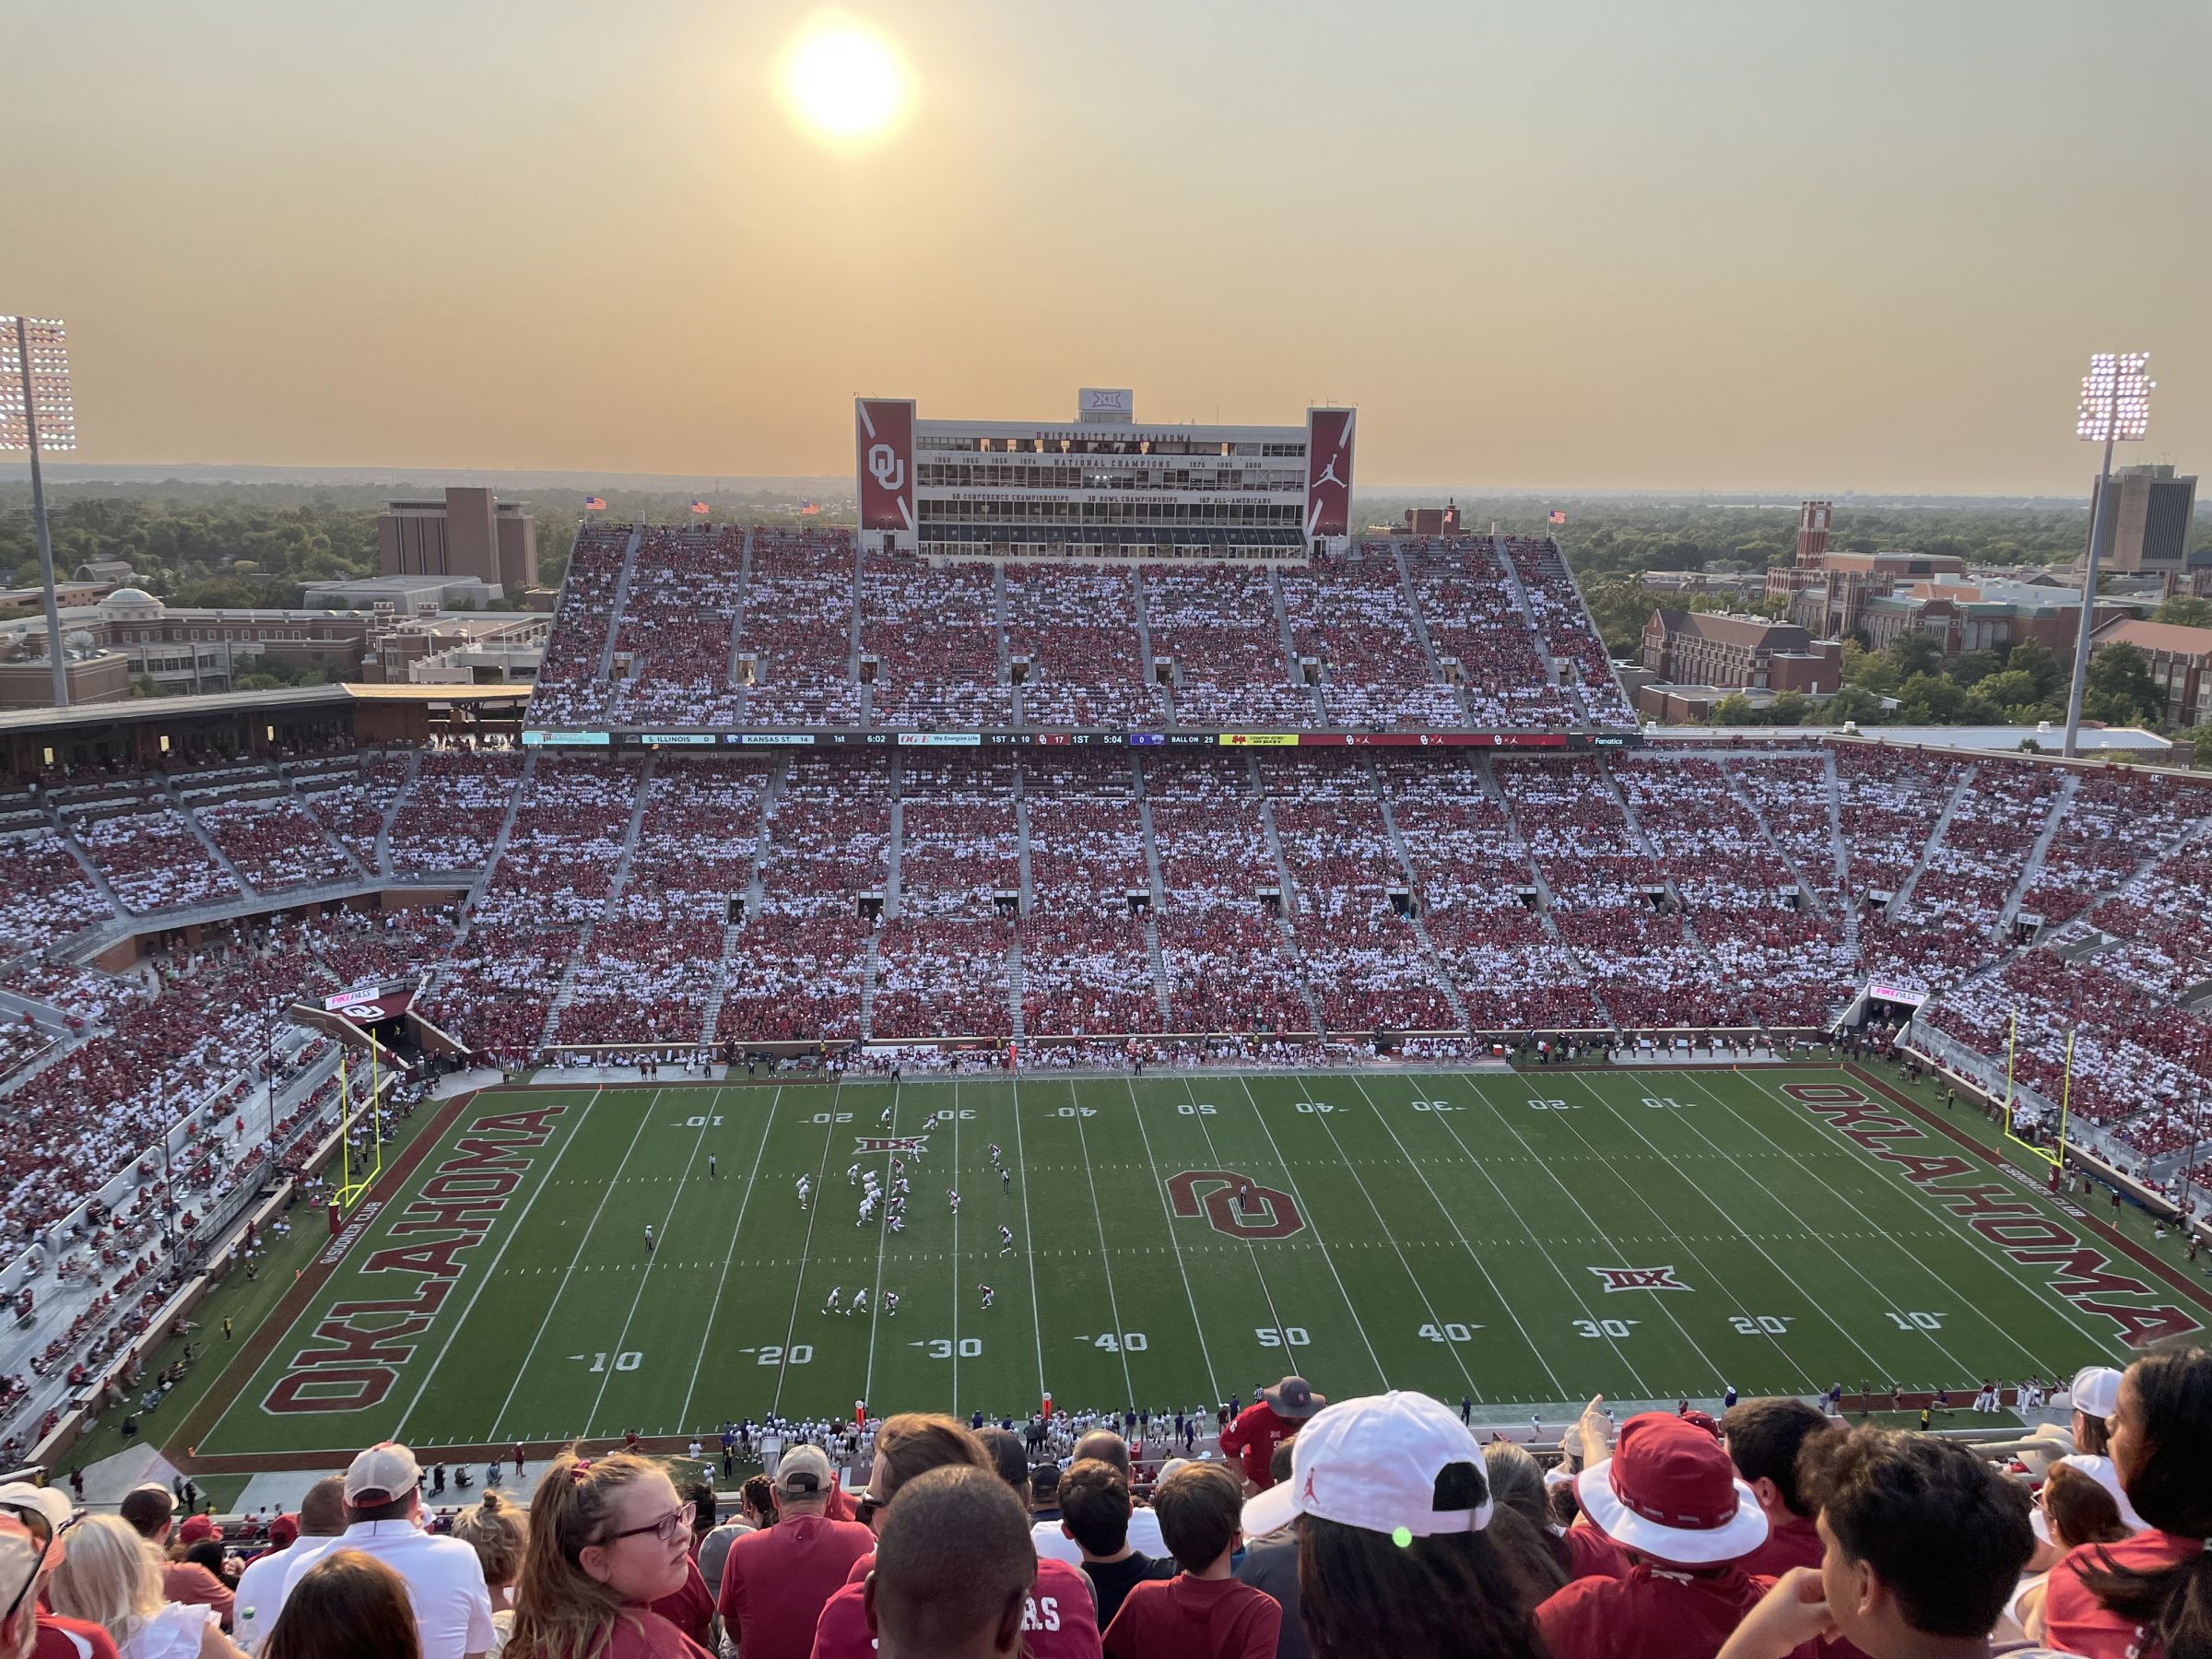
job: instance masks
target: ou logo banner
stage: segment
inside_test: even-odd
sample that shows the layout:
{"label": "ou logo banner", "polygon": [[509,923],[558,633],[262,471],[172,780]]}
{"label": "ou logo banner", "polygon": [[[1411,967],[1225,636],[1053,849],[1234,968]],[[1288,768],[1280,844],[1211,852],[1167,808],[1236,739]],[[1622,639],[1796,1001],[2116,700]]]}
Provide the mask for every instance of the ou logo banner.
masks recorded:
{"label": "ou logo banner", "polygon": [[905,464],[888,443],[877,443],[871,446],[867,453],[867,466],[870,477],[886,490],[895,492],[902,490],[906,480]]}
{"label": "ou logo banner", "polygon": [[[1284,1239],[1302,1230],[1306,1224],[1296,1202],[1288,1193],[1257,1184],[1240,1172],[1216,1170],[1181,1171],[1167,1182],[1174,1216],[1195,1218],[1203,1212],[1216,1231],[1244,1240]],[[1246,1206],[1241,1214],[1236,1198],[1241,1189],[1246,1195]]]}

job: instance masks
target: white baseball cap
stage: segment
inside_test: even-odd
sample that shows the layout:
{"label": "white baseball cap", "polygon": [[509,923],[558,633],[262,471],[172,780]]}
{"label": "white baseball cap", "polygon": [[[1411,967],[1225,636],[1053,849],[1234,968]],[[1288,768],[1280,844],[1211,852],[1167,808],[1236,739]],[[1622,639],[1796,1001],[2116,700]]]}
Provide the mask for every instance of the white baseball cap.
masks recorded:
{"label": "white baseball cap", "polygon": [[2117,1369],[2102,1366],[2082,1368],[2074,1377],[2070,1391],[2075,1408],[2088,1416],[2103,1418],[2110,1418],[2116,1408],[2123,1372]]}
{"label": "white baseball cap", "polygon": [[343,1479],[345,1501],[358,1507],[371,1507],[394,1502],[417,1490],[421,1478],[420,1467],[412,1451],[402,1444],[387,1441],[371,1447],[359,1453],[349,1465]]}
{"label": "white baseball cap", "polygon": [[58,1532],[70,1519],[73,1509],[69,1500],[53,1488],[38,1486],[29,1482],[17,1481],[0,1485],[0,1509],[36,1512],[44,1519],[52,1532]]}
{"label": "white baseball cap", "polygon": [[[2121,1485],[2115,1464],[2110,1457],[2075,1454],[2059,1458],[2053,1467],[2063,1465],[2079,1470],[2102,1486],[2114,1499],[2122,1523],[2136,1533],[2145,1530],[2147,1524],[2136,1512]],[[2045,1544],[2053,1544],[2044,1506],[2039,1501],[2030,1512],[2031,1528],[2038,1539]]]}
{"label": "white baseball cap", "polygon": [[[1241,1521],[1246,1535],[1256,1537],[1278,1530],[1299,1515],[1310,1515],[1377,1534],[1421,1536],[1483,1530],[1494,1512],[1480,1445],[1454,1411],[1423,1394],[1396,1392],[1351,1399],[1324,1407],[1304,1423],[1293,1441],[1292,1476],[1247,1501]],[[1439,1512],[1434,1503],[1439,1475],[1455,1464],[1469,1464],[1482,1482],[1485,1498],[1477,1508]]]}

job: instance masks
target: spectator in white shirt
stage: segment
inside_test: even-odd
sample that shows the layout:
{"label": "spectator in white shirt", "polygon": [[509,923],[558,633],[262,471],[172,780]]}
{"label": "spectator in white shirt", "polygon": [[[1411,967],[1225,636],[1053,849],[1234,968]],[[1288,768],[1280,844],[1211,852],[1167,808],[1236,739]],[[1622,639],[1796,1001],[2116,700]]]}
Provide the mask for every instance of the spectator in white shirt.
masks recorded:
{"label": "spectator in white shirt", "polygon": [[[233,1619],[235,1641],[246,1653],[255,1653],[265,1639],[283,1600],[290,1570],[303,1556],[322,1553],[345,1529],[343,1477],[332,1475],[316,1482],[303,1497],[291,1540],[252,1559],[236,1585]],[[272,1539],[276,1539],[288,1518],[280,1515],[272,1526]]]}
{"label": "spectator in white shirt", "polygon": [[359,1453],[343,1477],[347,1528],[323,1549],[300,1557],[287,1576],[287,1595],[315,1561],[336,1547],[357,1550],[387,1563],[406,1581],[420,1639],[422,1659],[484,1659],[496,1644],[489,1596],[477,1552],[466,1543],[425,1533],[420,1524],[419,1466],[411,1450],[385,1441]]}

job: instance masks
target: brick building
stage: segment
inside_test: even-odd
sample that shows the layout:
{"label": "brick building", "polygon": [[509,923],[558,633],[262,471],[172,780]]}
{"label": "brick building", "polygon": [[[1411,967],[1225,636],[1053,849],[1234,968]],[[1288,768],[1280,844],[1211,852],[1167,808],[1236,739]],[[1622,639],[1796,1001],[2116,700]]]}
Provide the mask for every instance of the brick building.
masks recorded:
{"label": "brick building", "polygon": [[2120,618],[2099,626],[2090,637],[2091,658],[2100,648],[2125,642],[2141,650],[2148,660],[2150,674],[2166,698],[2165,724],[2184,728],[2212,724],[2212,628],[2191,627]]}
{"label": "brick building", "polygon": [[[1971,651],[2002,650],[2032,639],[2070,662],[2079,632],[2080,589],[2005,580],[1976,580],[1948,576],[1908,584],[1865,600],[1860,618],[1870,649],[1880,652],[1906,631],[1919,631],[1936,640],[1946,662]],[[2099,604],[2092,621],[2096,626],[2131,615],[2124,606]]]}
{"label": "brick building", "polygon": [[1654,610],[1644,629],[1641,663],[1661,683],[1822,695],[1834,692],[1841,684],[1841,644],[1836,640],[1815,641],[1803,627],[1762,618],[1665,608]]}
{"label": "brick building", "polygon": [[442,500],[392,500],[378,519],[379,567],[382,576],[473,576],[501,595],[518,595],[538,583],[535,519],[522,503],[500,501],[492,490],[483,488],[447,488]]}

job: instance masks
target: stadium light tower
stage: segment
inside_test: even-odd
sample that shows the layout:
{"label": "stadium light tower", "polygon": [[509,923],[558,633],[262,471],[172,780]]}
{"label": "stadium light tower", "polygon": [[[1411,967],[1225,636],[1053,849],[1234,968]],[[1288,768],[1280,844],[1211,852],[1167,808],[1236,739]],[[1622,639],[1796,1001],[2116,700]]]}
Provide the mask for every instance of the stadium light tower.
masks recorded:
{"label": "stadium light tower", "polygon": [[2108,513],[2113,446],[2116,441],[2140,441],[2147,436],[2149,394],[2156,384],[2147,375],[2147,352],[2093,354],[2089,371],[2082,380],[2077,430],[2080,441],[2103,443],[2103,453],[2086,566],[2076,653],[2067,709],[2063,754],[2069,759],[2077,758],[2101,542]]}
{"label": "stadium light tower", "polygon": [[40,559],[54,707],[66,708],[69,701],[49,525],[43,493],[40,451],[75,451],[76,441],[64,326],[59,319],[0,314],[0,452],[26,450],[29,456],[34,529]]}

